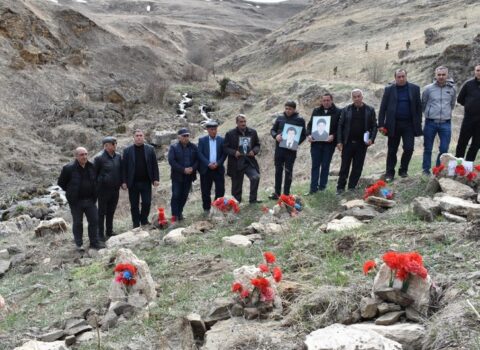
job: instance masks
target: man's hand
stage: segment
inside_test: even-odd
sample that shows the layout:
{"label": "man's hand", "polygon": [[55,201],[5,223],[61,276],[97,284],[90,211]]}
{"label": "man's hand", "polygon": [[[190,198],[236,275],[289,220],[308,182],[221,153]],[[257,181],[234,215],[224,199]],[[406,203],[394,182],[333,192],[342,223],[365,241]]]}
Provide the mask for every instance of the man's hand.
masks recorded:
{"label": "man's hand", "polygon": [[126,189],[128,188],[126,183],[122,183],[121,187],[123,191],[124,190],[128,190]]}
{"label": "man's hand", "polygon": [[334,139],[334,135],[329,135],[327,139],[327,142],[332,142]]}
{"label": "man's hand", "polygon": [[184,169],[184,173],[188,175],[192,174],[193,170],[193,168],[191,167],[186,168]]}
{"label": "man's hand", "polygon": [[153,184],[154,187],[158,187],[159,185],[159,181],[154,181]]}
{"label": "man's hand", "polygon": [[207,166],[212,170],[214,170],[218,167],[217,163],[211,163]]}
{"label": "man's hand", "polygon": [[255,157],[255,153],[251,150],[250,152],[249,150],[248,156],[251,157]]}
{"label": "man's hand", "polygon": [[370,138],[366,144],[368,148],[370,146],[374,143],[373,142]]}
{"label": "man's hand", "polygon": [[338,145],[337,143],[337,149],[341,152],[343,149],[343,144],[339,143]]}
{"label": "man's hand", "polygon": [[280,143],[282,140],[282,135],[280,134],[278,134],[275,139]]}
{"label": "man's hand", "polygon": [[238,159],[241,155],[241,153],[237,150],[235,153],[235,157]]}
{"label": "man's hand", "polygon": [[313,142],[313,139],[311,135],[308,135],[307,137],[307,141],[311,143]]}

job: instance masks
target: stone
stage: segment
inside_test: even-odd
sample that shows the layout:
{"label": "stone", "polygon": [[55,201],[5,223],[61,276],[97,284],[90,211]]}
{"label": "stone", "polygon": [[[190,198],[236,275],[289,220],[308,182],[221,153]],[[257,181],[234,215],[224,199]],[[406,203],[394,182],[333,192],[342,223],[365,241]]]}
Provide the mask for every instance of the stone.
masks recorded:
{"label": "stone", "polygon": [[433,28],[428,28],[424,30],[425,39],[425,43],[427,46],[432,45],[441,41],[445,38],[441,36],[438,30],[437,30]]}
{"label": "stone", "polygon": [[133,293],[128,295],[128,299],[127,300],[129,304],[136,308],[140,308],[139,309],[144,307],[147,306],[148,302],[147,298],[142,294],[139,292],[135,293]]}
{"label": "stone", "polygon": [[44,342],[35,340],[31,340],[19,347],[14,348],[14,350],[68,350],[68,349],[64,341]]}
{"label": "stone", "polygon": [[467,221],[468,220],[464,217],[452,214],[448,212],[444,211],[443,213],[442,211],[442,215],[447,221],[459,223],[466,223]]}
{"label": "stone", "polygon": [[347,210],[341,213],[341,217],[348,216],[354,217],[357,219],[362,221],[365,220],[371,220],[375,218],[379,213],[374,209],[370,206],[366,206],[362,208],[360,207],[355,207]]}
{"label": "stone", "polygon": [[240,98],[245,98],[249,96],[250,94],[249,90],[248,90],[239,83],[232,80],[229,80],[226,85],[224,91],[226,96],[232,96]]}
{"label": "stone", "polygon": [[62,330],[54,330],[44,334],[41,335],[37,338],[41,341],[46,342],[52,342],[57,340],[64,336],[64,331]]}
{"label": "stone", "polygon": [[176,228],[171,231],[166,235],[163,238],[164,243],[168,245],[179,245],[185,242],[186,238],[183,234],[183,230],[184,232],[185,228]]}
{"label": "stone", "polygon": [[232,316],[235,317],[240,317],[244,315],[244,308],[239,304],[234,304],[232,307],[231,311],[230,311]]}
{"label": "stone", "polygon": [[395,206],[396,204],[396,202],[395,201],[380,197],[375,196],[371,196],[366,199],[367,204],[368,203],[378,207],[385,208],[391,208]]}
{"label": "stone", "polygon": [[328,223],[327,226],[326,231],[329,232],[334,232],[346,230],[355,229],[360,227],[364,225],[361,221],[353,217],[347,216],[346,216],[341,219],[335,219]]}
{"label": "stone", "polygon": [[230,310],[235,302],[230,298],[218,298],[214,300],[212,307],[211,305],[210,310],[204,320],[207,327],[209,327],[219,321],[229,319],[231,316]]}
{"label": "stone", "polygon": [[405,311],[395,311],[393,312],[389,312],[381,316],[375,320],[375,325],[391,325],[397,322],[400,318],[402,316],[405,314]]}
{"label": "stone", "polygon": [[295,282],[286,280],[282,280],[282,281],[278,283],[277,288],[279,295],[280,296],[282,300],[286,300],[291,301],[297,298],[304,288],[300,283]]}
{"label": "stone", "polygon": [[110,304],[109,309],[109,311],[113,311],[117,316],[121,316],[121,315],[133,313],[135,311],[135,307],[132,305],[123,301],[114,301]]}
{"label": "stone", "polygon": [[113,89],[104,94],[103,97],[105,102],[116,103],[123,103],[126,101],[122,94],[117,90],[115,89]]}
{"label": "stone", "polygon": [[257,244],[263,241],[263,239],[262,235],[258,234],[250,234],[245,236],[246,237],[253,243],[257,243]]}
{"label": "stone", "polygon": [[354,199],[341,204],[342,209],[347,210],[355,208],[363,208],[367,206],[367,205],[364,200],[358,199]]}
{"label": "stone", "polygon": [[191,228],[195,230],[202,231],[200,232],[205,233],[213,229],[214,229],[215,226],[209,221],[198,221],[193,223],[189,226],[186,228]]}
{"label": "stone", "polygon": [[4,249],[0,250],[0,260],[8,260],[10,258],[10,254],[8,250],[9,249]]}
{"label": "stone", "polygon": [[253,307],[247,307],[249,308],[244,308],[244,315],[245,319],[250,320],[256,319],[259,318],[259,311],[257,308]]}
{"label": "stone", "polygon": [[352,327],[339,324],[333,324],[328,327],[317,330],[307,335],[304,343],[307,350],[402,350],[401,344],[385,337],[376,332],[369,330],[359,330]]}
{"label": "stone", "polygon": [[133,246],[150,237],[150,234],[146,231],[145,231],[140,228],[136,228],[129,231],[116,235],[112,237],[106,241],[106,247],[109,248],[128,246]]}
{"label": "stone", "polygon": [[206,332],[206,327],[205,323],[202,319],[201,316],[195,313],[188,314],[185,318],[190,324],[195,338],[199,339],[203,339]]}
{"label": "stone", "polygon": [[365,297],[361,299],[360,306],[361,317],[365,319],[369,319],[373,318],[377,315],[378,311],[378,302],[376,299],[372,298]]}
{"label": "stone", "polygon": [[265,225],[265,234],[270,235],[276,235],[285,232],[285,228],[281,225],[276,223],[268,223],[266,224]]}
{"label": "stone", "polygon": [[406,318],[409,320],[414,321],[412,322],[422,323],[424,322],[426,318],[413,307],[408,307],[405,309],[406,313]]}
{"label": "stone", "polygon": [[71,336],[68,336],[64,339],[65,343],[67,346],[71,346],[71,345],[75,344],[76,341],[76,337],[73,335],[69,335]]}
{"label": "stone", "polygon": [[418,197],[413,200],[413,212],[424,221],[430,222],[434,221],[435,217],[440,214],[440,206],[438,202],[428,197]]}
{"label": "stone", "polygon": [[39,225],[35,228],[35,235],[38,237],[42,237],[46,235],[56,234],[63,233],[67,231],[67,225],[64,219],[62,218],[52,218],[54,219],[43,221],[41,221]]}
{"label": "stone", "polygon": [[86,320],[82,318],[71,318],[67,320],[66,320],[64,329],[69,329],[77,327],[86,325],[88,324]]}
{"label": "stone", "polygon": [[436,193],[441,191],[440,185],[438,180],[437,177],[431,176],[428,181],[425,189],[426,193],[430,195],[434,195]]}
{"label": "stone", "polygon": [[265,225],[259,222],[252,222],[246,229],[246,231],[252,233],[264,233],[265,231]]}
{"label": "stone", "polygon": [[90,341],[96,338],[97,336],[96,332],[92,331],[90,331],[88,332],[82,333],[82,334],[76,337],[77,342],[81,343]]}
{"label": "stone", "polygon": [[114,328],[118,321],[119,317],[113,310],[109,309],[108,311],[103,317],[100,321],[101,329],[105,331],[111,329],[109,328]]}
{"label": "stone", "polygon": [[9,270],[11,265],[11,261],[9,260],[0,260],[0,277],[1,277]]}
{"label": "stone", "polygon": [[[149,302],[153,301],[157,295],[156,286],[151,275],[148,264],[134,255],[130,249],[120,248],[116,254],[115,265],[121,263],[130,263],[137,267],[137,281],[135,285],[131,286],[128,295],[128,303],[134,305],[131,301],[140,296],[144,298]],[[124,301],[127,297],[126,290],[118,283],[113,280],[110,288],[109,295],[110,300],[115,301]]]}
{"label": "stone", "polygon": [[227,245],[238,247],[249,247],[253,244],[252,243],[246,236],[237,234],[232,236],[223,237],[222,240],[226,246]]}
{"label": "stone", "polygon": [[474,217],[480,216],[480,204],[474,203],[460,198],[446,195],[440,197],[436,197],[435,200],[439,202],[441,209],[450,213],[456,215],[467,217],[471,216]]}
{"label": "stone", "polygon": [[476,195],[475,191],[469,186],[459,182],[451,178],[444,177],[439,179],[439,184],[442,191],[448,195],[461,198],[466,199],[474,198]]}
{"label": "stone", "polygon": [[399,311],[401,311],[401,306],[394,303],[387,303],[383,302],[378,305],[378,310],[380,315],[382,315],[388,312]]}
{"label": "stone", "polygon": [[397,342],[402,345],[403,350],[413,350],[422,349],[423,341],[426,331],[423,325],[408,323],[397,323],[393,325],[385,326],[380,326],[369,322],[370,323],[361,323],[349,326],[351,329],[355,329],[363,331],[373,331],[389,339]]}
{"label": "stone", "polygon": [[260,270],[257,266],[251,265],[244,265],[239,268],[235,269],[233,272],[234,282],[237,282],[245,286],[251,285],[250,284],[251,279],[257,278],[260,274]]}
{"label": "stone", "polygon": [[85,324],[82,324],[71,328],[65,329],[64,333],[67,335],[72,335],[76,336],[77,335],[85,332],[90,331],[93,329],[92,326],[91,326],[85,322]]}
{"label": "stone", "polygon": [[415,301],[405,293],[398,289],[390,288],[384,288],[386,289],[381,289],[375,290],[375,295],[379,297],[381,299],[387,301],[392,302],[404,307],[410,305]]}
{"label": "stone", "polygon": [[177,132],[168,130],[163,130],[157,131],[157,130],[153,132],[153,135],[151,135],[150,140],[151,144],[158,147],[163,146],[168,146],[172,143],[170,142],[177,139]]}

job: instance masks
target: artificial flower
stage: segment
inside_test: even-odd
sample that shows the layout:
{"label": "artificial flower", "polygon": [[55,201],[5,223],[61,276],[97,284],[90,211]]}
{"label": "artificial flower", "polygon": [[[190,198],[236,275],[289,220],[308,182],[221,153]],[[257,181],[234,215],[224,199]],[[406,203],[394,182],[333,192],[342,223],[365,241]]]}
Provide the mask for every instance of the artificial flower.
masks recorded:
{"label": "artificial flower", "polygon": [[472,181],[477,177],[477,173],[473,172],[469,172],[466,177],[467,177],[468,181]]}
{"label": "artificial flower", "polygon": [[273,270],[273,276],[274,280],[278,283],[281,281],[282,277],[282,272],[280,268],[276,266]]}
{"label": "artificial flower", "polygon": [[399,254],[396,252],[391,251],[386,253],[385,253],[382,258],[385,263],[389,268],[393,270],[397,270],[400,266],[399,265]]}
{"label": "artificial flower", "polygon": [[274,289],[270,287],[265,287],[267,288],[262,289],[260,295],[260,301],[265,302],[273,301],[275,297],[275,293]]}
{"label": "artificial flower", "polygon": [[261,277],[259,278],[251,279],[251,284],[261,290],[262,290],[270,286],[270,282],[265,278]]}
{"label": "artificial flower", "polygon": [[261,264],[257,267],[259,268],[261,272],[268,272],[269,270],[268,266],[264,264]]}
{"label": "artificial flower", "polygon": [[432,170],[433,175],[437,176],[445,169],[445,165],[443,163],[438,166],[433,167]]}
{"label": "artificial flower", "polygon": [[234,282],[232,285],[232,292],[239,292],[239,293],[243,291],[243,287],[241,283],[237,282]]}
{"label": "artificial flower", "polygon": [[457,165],[455,168],[455,174],[462,177],[466,175],[466,170],[464,166],[462,165]]}
{"label": "artificial flower", "polygon": [[242,298],[247,298],[249,296],[250,292],[246,289],[242,291],[240,295]]}
{"label": "artificial flower", "polygon": [[274,254],[270,252],[265,252],[264,255],[264,257],[267,263],[270,264],[275,262],[276,260],[276,258]]}
{"label": "artificial flower", "polygon": [[370,271],[370,270],[375,269],[377,265],[375,261],[371,260],[369,260],[365,262],[363,266],[363,271],[366,276]]}

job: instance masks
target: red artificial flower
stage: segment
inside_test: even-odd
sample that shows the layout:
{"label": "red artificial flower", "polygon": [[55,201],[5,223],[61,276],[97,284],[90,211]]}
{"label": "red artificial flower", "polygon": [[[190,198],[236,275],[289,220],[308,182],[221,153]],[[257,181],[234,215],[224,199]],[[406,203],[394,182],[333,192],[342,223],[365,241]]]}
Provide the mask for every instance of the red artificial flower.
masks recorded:
{"label": "red artificial flower", "polygon": [[270,252],[266,252],[263,254],[265,259],[268,264],[274,263],[276,260],[276,258],[274,254]]}
{"label": "red artificial flower", "polygon": [[439,164],[441,165],[432,168],[432,171],[433,175],[437,176],[445,169],[445,165],[443,164]]}
{"label": "red artificial flower", "polygon": [[399,261],[399,256],[401,255],[396,252],[391,251],[384,254],[382,258],[383,258],[383,260],[388,267],[393,270],[397,270],[400,266]]}
{"label": "red artificial flower", "polygon": [[262,288],[260,295],[260,300],[263,302],[273,301],[275,297],[275,292],[272,287],[267,287],[263,289]]}
{"label": "red artificial flower", "polygon": [[247,289],[246,289],[242,291],[240,295],[243,299],[248,297],[250,293]]}
{"label": "red artificial flower", "polygon": [[237,292],[239,293],[243,291],[243,287],[241,283],[237,282],[234,282],[232,285],[232,292]]}
{"label": "red artificial flower", "polygon": [[128,263],[119,263],[121,264],[117,264],[114,270],[114,272],[119,272],[128,271],[133,275],[137,274],[137,270],[136,266],[133,265]]}
{"label": "red artificial flower", "polygon": [[262,290],[270,286],[270,285],[269,281],[265,278],[261,277],[262,278],[251,279],[251,284],[261,290]]}
{"label": "red artificial flower", "polygon": [[366,276],[370,271],[370,270],[375,269],[377,265],[375,261],[371,260],[369,260],[365,262],[363,266],[363,271]]}
{"label": "red artificial flower", "polygon": [[295,197],[292,195],[288,195],[282,194],[282,196],[281,194],[277,203],[280,205],[283,203],[287,205],[287,206],[294,207],[295,203]]}
{"label": "red artificial flower", "polygon": [[278,267],[274,267],[273,272],[273,276],[274,280],[278,283],[281,281],[282,277],[282,272],[280,268]]}
{"label": "red artificial flower", "polygon": [[480,165],[476,165],[474,168],[475,170],[480,172]]}
{"label": "red artificial flower", "polygon": [[412,261],[407,262],[405,266],[405,270],[409,273],[416,275],[422,278],[422,279],[426,279],[428,273],[425,267],[420,264],[417,262],[412,260]]}
{"label": "red artificial flower", "polygon": [[462,177],[466,175],[466,170],[464,166],[462,165],[457,165],[455,168],[455,174]]}
{"label": "red artificial flower", "polygon": [[264,213],[268,213],[269,212],[269,208],[267,206],[263,206],[262,208],[262,212]]}
{"label": "red artificial flower", "polygon": [[269,270],[268,266],[264,264],[261,264],[257,267],[259,268],[261,272],[269,272]]}
{"label": "red artificial flower", "polygon": [[408,277],[409,273],[405,269],[401,268],[397,270],[396,274],[396,278],[397,278],[402,281],[405,281]]}
{"label": "red artificial flower", "polygon": [[414,261],[419,264],[422,265],[423,265],[423,259],[421,255],[419,253],[415,252],[409,252],[411,253],[407,253],[408,259],[410,261]]}
{"label": "red artificial flower", "polygon": [[378,129],[380,133],[384,136],[386,136],[388,134],[388,130],[384,127],[382,127]]}
{"label": "red artificial flower", "polygon": [[383,180],[379,180],[375,183],[378,185],[379,189],[385,187],[386,187],[386,182],[383,181]]}
{"label": "red artificial flower", "polygon": [[477,177],[477,173],[473,172],[469,172],[467,175],[467,177],[468,181],[472,181]]}

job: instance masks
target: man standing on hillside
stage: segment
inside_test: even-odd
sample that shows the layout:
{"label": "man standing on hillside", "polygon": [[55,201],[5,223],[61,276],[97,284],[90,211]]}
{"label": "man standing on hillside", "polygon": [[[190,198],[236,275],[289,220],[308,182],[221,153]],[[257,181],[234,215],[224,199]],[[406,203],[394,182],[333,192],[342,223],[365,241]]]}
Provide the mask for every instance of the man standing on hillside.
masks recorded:
{"label": "man standing on hillside", "polygon": [[[104,241],[113,235],[113,218],[118,203],[119,195],[119,190],[122,182],[121,159],[121,155],[116,152],[117,142],[114,137],[105,137],[102,141],[104,149],[99,155],[94,158],[94,163],[98,188],[98,236],[99,240]],[[106,226],[106,233],[103,231]]]}
{"label": "man standing on hillside", "polygon": [[96,204],[97,196],[97,190],[96,175],[94,165],[88,159],[88,153],[86,149],[82,147],[77,147],[74,152],[75,160],[64,166],[58,179],[58,184],[66,193],[66,197],[70,207],[72,218],[72,229],[77,251],[83,252],[83,217],[84,213],[88,222],[88,233],[90,244],[90,248],[97,249],[105,248],[105,244],[98,240],[97,234],[98,216]]}
{"label": "man standing on hillside", "polygon": [[456,149],[456,157],[463,158],[469,141],[472,139],[472,141],[465,159],[468,161],[475,161],[477,153],[480,148],[480,64],[477,64],[474,68],[474,77],[471,79],[466,81],[460,90],[457,101],[460,105],[464,106],[464,116]]}
{"label": "man standing on hillside", "polygon": [[302,127],[298,146],[306,139],[305,121],[296,110],[296,103],[293,101],[287,101],[284,106],[285,108],[283,113],[277,116],[270,132],[276,143],[274,159],[275,169],[275,192],[268,198],[273,199],[278,199],[281,193],[283,173],[285,168],[284,194],[289,195],[293,176],[293,168],[297,153],[297,149],[292,149],[280,147],[280,144],[283,140],[282,135],[285,124],[290,124]]}
{"label": "man standing on hillside", "polygon": [[451,138],[451,123],[452,113],[456,100],[456,91],[453,81],[448,81],[448,70],[445,66],[440,66],[435,69],[435,82],[425,87],[422,96],[422,108],[425,116],[424,137],[424,147],[423,162],[422,166],[424,174],[430,175],[432,149],[437,132],[440,139],[439,153],[436,162],[437,167],[440,163],[440,155],[448,152]]}
{"label": "man standing on hillside", "polygon": [[[246,174],[250,181],[250,190],[249,203],[260,203],[257,199],[257,195],[260,179],[260,171],[256,156],[260,151],[260,142],[256,130],[247,127],[246,115],[240,114],[236,118],[236,128],[232,129],[226,133],[224,143],[224,152],[228,155],[227,174],[232,180],[231,195],[240,203],[242,199],[242,194],[243,180]],[[246,138],[249,142],[249,152],[246,154],[242,154],[239,149],[242,146]],[[241,146],[240,139],[243,141]]]}
{"label": "man standing on hillside", "polygon": [[[128,189],[132,220],[134,228],[148,224],[148,218],[150,211],[152,192],[152,185],[156,188],[159,184],[159,170],[156,155],[153,146],[145,144],[144,133],[141,129],[134,130],[134,144],[126,148],[123,153],[122,162],[123,173],[122,174],[122,189]],[[140,196],[142,201],[141,210],[139,208]]]}
{"label": "man standing on hillside", "polygon": [[202,197],[203,209],[205,213],[209,213],[211,206],[211,191],[213,183],[215,183],[215,199],[223,197],[225,192],[225,180],[224,176],[225,170],[223,164],[226,158],[223,148],[224,140],[221,136],[217,135],[218,122],[211,120],[206,123],[208,135],[199,139],[198,146],[198,156],[199,162],[198,167],[200,175],[200,181]]}
{"label": "man standing on hillside", "polygon": [[[308,141],[311,145],[311,158],[312,162],[310,190],[309,194],[315,193],[319,190],[324,191],[327,185],[330,166],[337,142],[336,137],[339,119],[341,113],[341,109],[337,108],[333,102],[333,96],[329,93],[325,93],[322,97],[322,101],[319,107],[314,109],[306,131]],[[315,116],[330,116],[330,125],[326,141],[315,141],[312,137],[313,120]]]}
{"label": "man standing on hillside", "polygon": [[363,102],[363,92],[359,89],[354,89],[351,94],[353,103],[347,106],[342,110],[337,131],[337,148],[342,152],[341,157],[341,165],[337,187],[337,194],[343,194],[348,178],[348,190],[355,190],[361,175],[368,147],[374,143],[377,131],[377,122],[374,108],[368,105]]}
{"label": "man standing on hillside", "polygon": [[168,154],[168,161],[171,167],[171,172],[172,192],[171,203],[172,223],[184,220],[183,214],[183,210],[188,198],[189,193],[191,189],[192,182],[196,180],[196,173],[198,166],[198,147],[190,141],[190,134],[189,130],[185,128],[181,128],[178,132],[178,142],[170,146]]}
{"label": "man standing on hillside", "polygon": [[403,143],[403,152],[398,173],[400,177],[408,177],[408,168],[414,149],[415,137],[422,136],[422,109],[420,93],[420,87],[407,81],[407,73],[405,69],[397,69],[394,74],[395,83],[385,87],[380,107],[378,119],[379,123],[379,130],[388,136],[388,150],[386,166],[385,180],[388,182],[393,180],[395,176],[395,168],[397,161],[397,152],[401,139]]}

